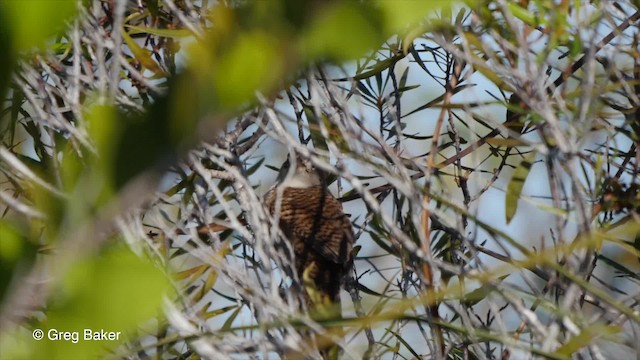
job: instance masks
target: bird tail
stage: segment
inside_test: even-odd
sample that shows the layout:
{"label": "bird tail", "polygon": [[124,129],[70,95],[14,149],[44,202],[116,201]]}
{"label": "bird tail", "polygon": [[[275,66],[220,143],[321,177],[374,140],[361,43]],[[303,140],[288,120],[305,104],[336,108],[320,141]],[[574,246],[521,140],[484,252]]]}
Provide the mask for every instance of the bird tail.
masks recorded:
{"label": "bird tail", "polygon": [[[304,291],[303,290],[303,297],[310,315],[313,319],[329,321],[333,319],[341,319],[341,302],[339,294],[340,286],[332,283],[331,286],[319,286],[311,275],[314,271],[315,263],[313,263],[304,270],[302,278]],[[326,333],[316,337],[315,341],[323,359],[338,359],[340,351],[340,347],[335,344],[335,337],[342,338],[345,333],[342,326],[325,327]]]}

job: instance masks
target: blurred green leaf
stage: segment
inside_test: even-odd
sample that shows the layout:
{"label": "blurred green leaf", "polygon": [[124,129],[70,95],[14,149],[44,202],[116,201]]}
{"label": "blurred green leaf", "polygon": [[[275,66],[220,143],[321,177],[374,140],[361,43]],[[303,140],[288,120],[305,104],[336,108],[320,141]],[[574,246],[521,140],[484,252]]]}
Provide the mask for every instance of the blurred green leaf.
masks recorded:
{"label": "blurred green leaf", "polygon": [[417,1],[397,1],[379,0],[375,2],[382,11],[386,30],[390,33],[402,32],[424,20],[431,13],[445,6],[451,5],[451,1],[447,0]]}
{"label": "blurred green leaf", "polygon": [[284,61],[278,40],[263,32],[256,31],[240,35],[232,46],[219,60],[215,74],[215,87],[217,96],[225,107],[235,107],[252,99],[256,91],[268,91],[272,90],[277,81],[282,78]]}
{"label": "blurred green leaf", "polygon": [[302,37],[301,49],[309,60],[327,57],[338,61],[342,61],[360,57],[367,51],[379,46],[384,39],[376,12],[371,7],[350,2],[325,7],[323,12],[316,15],[311,25]]}
{"label": "blurred green leaf", "polygon": [[533,27],[539,26],[541,24],[539,23],[540,19],[534,14],[527,9],[522,7],[516,3],[508,3],[507,6],[510,12],[517,18],[521,20],[525,23]]}
{"label": "blurred green leaf", "polygon": [[64,29],[65,22],[71,19],[76,14],[76,1],[72,0],[29,0],[25,1],[17,0],[5,0],[0,3],[0,12],[5,14],[4,19],[9,26],[14,51],[22,51],[31,49],[31,48],[44,45],[47,40],[57,32]]}
{"label": "blurred green leaf", "polygon": [[[0,53],[3,54],[0,58],[0,98],[5,99],[5,92],[9,83],[11,73],[15,64],[15,55],[13,48],[10,29],[6,19],[7,15],[2,11],[2,4],[0,4]],[[0,118],[0,124],[2,124],[2,118]]]}
{"label": "blurred green leaf", "polygon": [[35,258],[36,252],[36,246],[31,242],[27,238],[14,224],[4,220],[0,220],[0,304],[11,281],[20,270],[26,270]]}
{"label": "blurred green leaf", "polygon": [[85,116],[88,133],[96,149],[87,149],[80,155],[74,143],[68,142],[64,148],[61,163],[61,177],[65,192],[68,196],[61,200],[64,214],[60,220],[69,227],[65,231],[84,223],[97,214],[100,208],[108,203],[115,196],[116,192],[114,177],[114,159],[116,140],[120,136],[117,112],[114,106],[91,105],[85,109]]}
{"label": "blurred green leaf", "polygon": [[468,306],[473,306],[483,300],[493,292],[496,290],[496,286],[510,275],[498,276],[494,281],[494,284],[484,284],[473,290],[463,295],[460,302]]}
{"label": "blurred green leaf", "polygon": [[[37,325],[45,332],[45,339],[32,345],[28,359],[85,359],[96,358],[100,354],[104,354],[105,350],[112,349],[127,339],[127,333],[133,330],[141,322],[157,315],[161,308],[163,296],[168,294],[170,287],[166,277],[148,261],[140,258],[120,244],[108,249],[98,256],[80,261],[68,272],[60,289],[46,313],[47,320]],[[85,328],[93,331],[120,332],[119,339],[112,341],[89,341],[84,338]],[[68,341],[52,341],[47,338],[47,334],[52,328],[58,331],[79,332],[79,341],[75,343]]]}
{"label": "blurred green leaf", "polygon": [[93,142],[96,148],[96,152],[100,155],[100,165],[105,167],[104,171],[108,172],[114,160],[113,155],[116,149],[116,144],[112,141],[121,135],[118,113],[116,107],[101,105],[85,106],[85,118],[87,122],[87,128],[89,135]]}

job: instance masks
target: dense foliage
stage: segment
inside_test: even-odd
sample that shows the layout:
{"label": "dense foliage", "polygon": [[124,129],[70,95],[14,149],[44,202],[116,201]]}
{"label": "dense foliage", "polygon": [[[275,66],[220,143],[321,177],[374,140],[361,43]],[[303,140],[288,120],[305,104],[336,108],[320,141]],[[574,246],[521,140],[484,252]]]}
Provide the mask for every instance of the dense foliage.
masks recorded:
{"label": "dense foliage", "polygon": [[[640,223],[640,4],[584,1],[396,1],[220,1],[144,0],[42,1],[0,1],[0,94],[3,98],[0,125],[0,358],[243,358],[318,357],[323,342],[337,343],[344,358],[518,359],[523,358],[631,358],[638,355]],[[299,154],[332,176],[330,189],[343,203],[357,236],[354,274],[344,287],[341,315],[301,311],[290,260],[274,220],[261,201],[287,155]],[[50,340],[50,330],[82,333],[84,329],[123,332],[117,340],[77,341]],[[31,334],[42,328],[46,338],[36,342]]]}

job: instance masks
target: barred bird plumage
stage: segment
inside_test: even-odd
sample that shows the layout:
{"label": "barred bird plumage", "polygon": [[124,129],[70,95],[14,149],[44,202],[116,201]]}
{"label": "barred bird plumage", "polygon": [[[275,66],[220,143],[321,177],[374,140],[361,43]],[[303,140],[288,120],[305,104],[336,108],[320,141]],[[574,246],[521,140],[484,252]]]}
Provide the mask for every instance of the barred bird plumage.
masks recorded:
{"label": "barred bird plumage", "polygon": [[286,238],[291,244],[294,252],[295,266],[299,278],[303,283],[303,295],[309,309],[317,308],[318,302],[339,304],[340,300],[339,294],[342,283],[353,264],[353,254],[354,236],[351,222],[343,212],[342,205],[329,191],[322,176],[308,161],[298,158],[292,175],[288,176],[287,166],[282,167],[277,185],[266,194],[266,205],[273,216],[278,204],[278,195],[281,190],[281,197],[279,201],[279,225]]}

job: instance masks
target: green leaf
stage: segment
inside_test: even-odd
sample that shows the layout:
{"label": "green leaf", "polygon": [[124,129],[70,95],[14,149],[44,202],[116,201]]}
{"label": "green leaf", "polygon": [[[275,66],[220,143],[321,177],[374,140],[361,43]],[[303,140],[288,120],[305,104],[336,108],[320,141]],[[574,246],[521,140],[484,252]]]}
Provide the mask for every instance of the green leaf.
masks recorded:
{"label": "green leaf", "polygon": [[200,291],[194,298],[195,300],[200,301],[214,286],[216,282],[218,277],[218,272],[214,270],[216,269],[211,268],[207,277],[204,284],[201,286]]}
{"label": "green leaf", "polygon": [[[369,78],[372,76],[381,74],[385,70],[391,68],[398,61],[404,57],[403,55],[395,55],[391,57],[383,60],[382,60],[377,63],[369,70],[355,75],[352,79],[359,80]],[[338,80],[343,80],[342,78]]]}
{"label": "green leaf", "polygon": [[248,176],[249,175],[253,175],[261,166],[265,160],[267,158],[263,157],[253,165],[251,165],[246,171]]}
{"label": "green leaf", "polygon": [[179,38],[188,37],[193,35],[189,30],[185,29],[167,29],[148,27],[144,27],[129,25],[125,25],[129,30],[129,35],[143,34],[147,34],[159,36],[164,37],[175,38]]}
{"label": "green leaf", "polygon": [[220,330],[223,331],[228,331],[239,314],[243,307],[239,306],[226,320],[224,324],[222,326]]}
{"label": "green leaf", "polygon": [[135,40],[131,38],[129,34],[123,29],[122,34],[123,39],[133,54],[136,60],[142,64],[146,68],[152,71],[156,74],[164,75],[164,72],[152,58],[148,49],[145,49],[139,46]]}
{"label": "green leaf", "polygon": [[[383,240],[383,238],[372,232],[368,232],[374,242],[387,253],[390,254],[397,254],[397,250],[396,250],[387,244],[385,240]],[[388,238],[388,235],[384,237]]]}
{"label": "green leaf", "polygon": [[[422,357],[422,356],[418,354],[416,350],[414,350],[412,346],[398,333],[388,328],[384,329],[394,335],[395,338],[403,344],[412,355],[415,359],[423,358]],[[406,338],[406,333],[405,336]]]}
{"label": "green leaf", "polygon": [[535,159],[536,152],[532,151],[524,158],[514,172],[508,186],[506,194],[506,201],[505,205],[506,221],[508,225],[516,213],[519,199],[527,177]]}
{"label": "green leaf", "polygon": [[360,283],[358,283],[357,288],[358,286],[358,290],[366,294],[371,295],[378,297],[387,297],[382,293],[380,293],[373,290]]}
{"label": "green leaf", "polygon": [[206,272],[210,267],[206,264],[202,264],[179,272],[174,275],[174,279],[179,280],[183,280],[188,279],[192,280],[196,279]]}
{"label": "green leaf", "polygon": [[[637,273],[625,266],[621,263],[610,258],[600,254],[597,259],[608,265],[615,269],[619,276],[627,277],[635,279],[640,281],[640,274]],[[640,246],[636,246],[636,250],[640,250]],[[640,239],[640,237],[636,237],[636,240]]]}
{"label": "green leaf", "polygon": [[487,139],[486,143],[493,146],[502,147],[513,147],[522,146],[527,144],[522,140],[518,138],[494,138],[496,137]]}
{"label": "green leaf", "polygon": [[239,307],[236,305],[231,305],[229,306],[223,307],[212,311],[206,312],[203,316],[204,319],[209,319],[223,314],[231,310],[236,309]]}
{"label": "green leaf", "polygon": [[501,276],[494,280],[494,282],[492,285],[484,284],[477,288],[463,295],[461,302],[467,306],[473,306],[483,300],[493,292],[496,290],[496,286],[509,276],[510,274]]}

